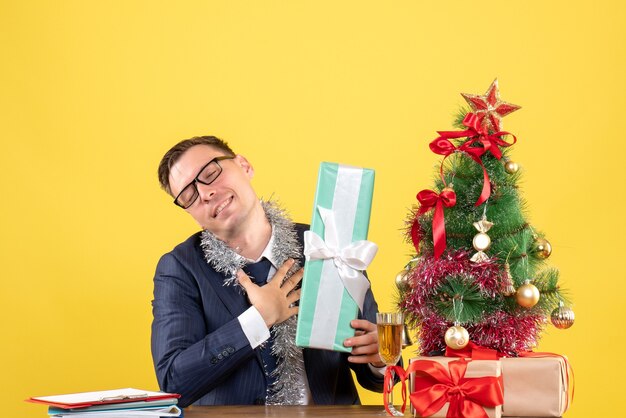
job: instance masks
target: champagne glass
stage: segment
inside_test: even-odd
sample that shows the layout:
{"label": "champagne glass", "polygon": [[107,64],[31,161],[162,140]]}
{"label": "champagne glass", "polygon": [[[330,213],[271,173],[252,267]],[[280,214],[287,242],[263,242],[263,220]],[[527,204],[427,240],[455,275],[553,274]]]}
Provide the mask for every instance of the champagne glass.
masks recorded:
{"label": "champagne glass", "polygon": [[[377,313],[376,316],[378,336],[379,354],[383,362],[388,366],[392,366],[396,365],[401,356],[402,340],[401,338],[404,325],[403,313],[390,313]],[[389,396],[388,408],[393,416],[403,416],[404,414],[393,407],[393,395],[394,373],[391,369],[391,377],[392,387]]]}

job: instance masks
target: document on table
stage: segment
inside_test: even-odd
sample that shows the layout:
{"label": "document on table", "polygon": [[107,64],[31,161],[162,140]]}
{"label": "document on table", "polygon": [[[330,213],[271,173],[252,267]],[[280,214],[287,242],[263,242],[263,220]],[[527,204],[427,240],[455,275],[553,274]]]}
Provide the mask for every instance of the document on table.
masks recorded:
{"label": "document on table", "polygon": [[153,417],[179,417],[181,414],[181,409],[173,404],[169,406],[145,407],[141,408],[137,407],[133,407],[128,409],[96,410],[84,411],[69,411],[50,407],[48,413],[51,418],[130,418]]}
{"label": "document on table", "polygon": [[175,404],[180,395],[168,393],[142,390],[131,388],[120,389],[101,391],[38,397],[32,397],[27,401],[46,404],[53,407],[65,409],[70,409],[91,407],[100,405],[121,404],[139,401],[149,402],[166,399],[170,399],[170,404]]}

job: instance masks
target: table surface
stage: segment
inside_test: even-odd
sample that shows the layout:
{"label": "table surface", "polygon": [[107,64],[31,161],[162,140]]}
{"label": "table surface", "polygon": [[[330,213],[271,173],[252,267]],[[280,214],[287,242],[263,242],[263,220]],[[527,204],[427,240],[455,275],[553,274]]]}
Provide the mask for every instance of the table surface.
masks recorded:
{"label": "table surface", "polygon": [[[312,417],[327,417],[331,416],[342,417],[385,417],[383,406],[372,405],[364,406],[340,405],[322,406],[249,406],[195,406],[189,407],[184,410],[184,418],[231,417],[229,418],[268,417],[288,418],[295,417],[301,418]],[[407,406],[406,417],[411,416]]]}
{"label": "table surface", "polygon": [[[387,416],[382,407],[378,405],[358,406],[332,405],[334,406],[258,406],[195,406],[189,407],[184,410],[184,418],[197,418],[220,417],[240,418],[259,417],[294,418],[321,417],[344,417],[381,418]],[[409,418],[411,415],[408,404],[404,415]]]}

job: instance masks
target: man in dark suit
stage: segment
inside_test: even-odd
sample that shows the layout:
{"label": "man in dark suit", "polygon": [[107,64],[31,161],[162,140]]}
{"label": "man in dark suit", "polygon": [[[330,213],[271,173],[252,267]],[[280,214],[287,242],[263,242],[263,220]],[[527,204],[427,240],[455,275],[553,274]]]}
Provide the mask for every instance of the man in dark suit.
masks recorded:
{"label": "man in dark suit", "polygon": [[360,401],[349,369],[354,370],[361,386],[381,392],[383,383],[375,322],[376,303],[369,289],[360,318],[351,322],[356,334],[343,343],[353,349],[350,354],[314,349],[298,349],[288,336],[293,329],[300,292],[298,285],[302,277],[302,235],[307,226],[290,222],[279,209],[258,199],[250,183],[254,170],[245,157],[236,154],[221,139],[206,136],[182,141],[165,154],[159,167],[159,179],[162,186],[197,222],[203,231],[195,234],[160,259],[154,280],[152,339],[152,355],[161,391],[181,393],[180,405],[255,404],[271,403],[294,404],[356,404]]}

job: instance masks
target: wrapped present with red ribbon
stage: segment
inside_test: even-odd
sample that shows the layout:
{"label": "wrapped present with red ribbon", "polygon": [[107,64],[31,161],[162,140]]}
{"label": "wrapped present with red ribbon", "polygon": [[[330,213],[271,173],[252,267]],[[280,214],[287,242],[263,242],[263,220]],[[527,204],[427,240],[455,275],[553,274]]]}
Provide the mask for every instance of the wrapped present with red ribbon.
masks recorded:
{"label": "wrapped present with red ribbon", "polygon": [[504,393],[504,401],[502,407],[502,417],[560,417],[568,409],[570,402],[569,392],[571,388],[571,400],[574,396],[574,381],[573,370],[566,356],[548,352],[520,352],[517,357],[507,357],[502,353],[470,342],[465,348],[460,350],[446,349],[445,356],[476,359],[500,359]]}
{"label": "wrapped present with red ribbon", "polygon": [[410,381],[410,394],[411,410],[414,416],[420,417],[497,418],[501,417],[504,396],[500,362],[496,360],[467,360],[463,358],[437,357],[418,357],[411,360],[407,371]]}
{"label": "wrapped present with red ribbon", "polygon": [[[568,389],[570,385],[571,369],[567,360],[564,356],[550,353],[519,353],[523,357],[511,358],[502,358],[501,362],[504,390],[503,416],[528,417],[560,417],[568,409],[569,403]],[[573,395],[573,381],[572,386],[572,397]]]}

